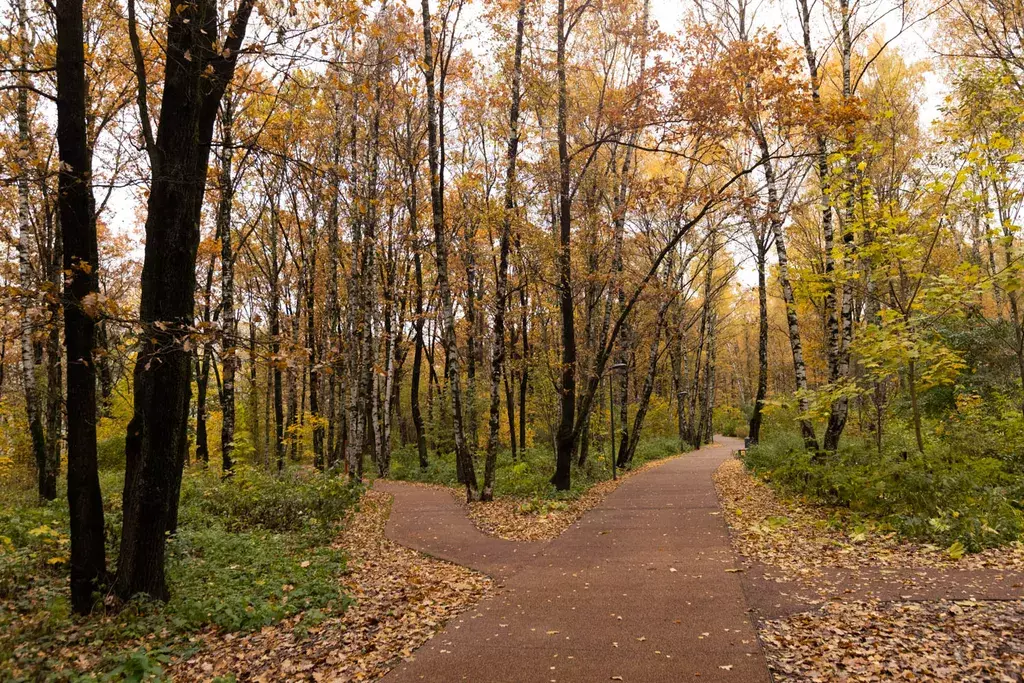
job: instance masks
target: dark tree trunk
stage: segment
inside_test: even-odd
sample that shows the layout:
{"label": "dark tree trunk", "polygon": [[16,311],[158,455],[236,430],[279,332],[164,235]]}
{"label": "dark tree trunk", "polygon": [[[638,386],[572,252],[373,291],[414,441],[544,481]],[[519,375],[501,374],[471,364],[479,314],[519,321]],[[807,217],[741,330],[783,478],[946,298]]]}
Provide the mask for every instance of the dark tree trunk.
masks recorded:
{"label": "dark tree trunk", "polygon": [[251,316],[248,324],[249,344],[249,372],[248,395],[249,426],[250,438],[257,462],[264,462],[265,450],[260,436],[258,367],[256,343],[256,321]]}
{"label": "dark tree trunk", "polygon": [[[422,263],[422,247],[419,234],[418,221],[418,200],[416,163],[410,163],[409,174],[410,191],[409,200],[409,210],[410,232],[413,248],[415,287],[414,350],[410,384],[410,398],[412,419],[414,424],[420,469],[428,467],[428,459],[425,427],[420,405],[420,392],[422,364],[424,350],[423,329],[425,320]],[[414,152],[410,141],[409,158],[413,158]]]}
{"label": "dark tree trunk", "polygon": [[[191,383],[190,355],[185,346],[195,309],[195,263],[200,234],[199,228],[214,122],[223,92],[231,79],[252,6],[251,0],[242,0],[223,42],[219,44],[217,6],[212,0],[198,0],[193,3],[168,6],[167,56],[159,126],[154,139],[145,105],[145,77],[140,67],[138,74],[144,132],[152,166],[140,303],[141,341],[134,374],[134,415],[127,429],[125,486],[123,496],[124,519],[115,590],[123,600],[141,593],[160,599],[168,599],[164,561],[167,532],[175,530],[182,469],[187,448],[187,425]],[[132,20],[133,45],[138,41]],[[134,2],[129,7],[134,21]],[[137,53],[136,65],[143,64]]]}
{"label": "dark tree trunk", "polygon": [[72,608],[81,615],[90,612],[98,592],[106,580],[103,508],[97,468],[96,435],[96,367],[93,359],[95,322],[86,302],[98,294],[98,246],[91,181],[92,173],[87,141],[83,4],[80,0],[56,0],[57,137],[60,161],[58,206],[64,247],[63,266],[70,275],[65,277],[64,308],[65,345],[67,357],[68,494],[71,538],[70,567]]}
{"label": "dark tree trunk", "polygon": [[324,445],[325,432],[320,413],[319,374],[320,354],[316,336],[315,307],[316,239],[316,222],[312,221],[310,243],[314,246],[310,254],[308,262],[309,273],[306,279],[305,303],[306,307],[306,344],[309,350],[309,398],[310,414],[313,421],[313,454],[314,466],[321,471],[325,468]]}
{"label": "dark tree trunk", "polygon": [[270,242],[271,252],[270,275],[271,298],[269,316],[271,347],[270,369],[272,374],[273,407],[274,417],[274,454],[277,472],[283,471],[285,459],[285,436],[284,431],[285,421],[283,387],[283,374],[281,368],[281,339],[279,273],[280,269],[277,238],[278,220],[276,215],[271,221],[271,238]]}
{"label": "dark tree trunk", "polygon": [[332,144],[331,201],[329,208],[327,245],[328,249],[326,306],[327,320],[327,361],[331,370],[327,378],[327,402],[328,420],[326,440],[326,463],[328,467],[334,467],[340,459],[338,445],[341,441],[340,409],[343,401],[339,401],[338,373],[341,369],[339,358],[340,324],[340,308],[338,302],[339,287],[338,282],[340,202],[340,188],[341,180],[338,173],[340,167],[342,151],[342,132],[339,101],[335,93]]}
{"label": "dark tree trunk", "polygon": [[113,373],[110,358],[111,351],[109,335],[106,320],[99,322],[96,328],[97,346],[101,351],[100,356],[97,360],[97,368],[99,377],[100,397],[99,413],[103,417],[112,417],[112,401],[114,385]]}
{"label": "dark tree trunk", "polygon": [[521,271],[521,276],[524,281],[520,283],[520,301],[521,315],[520,330],[522,338],[522,354],[520,361],[522,366],[519,385],[519,447],[523,452],[527,446],[526,434],[527,416],[527,402],[529,383],[529,318],[527,306],[526,284],[527,273]]}
{"label": "dark tree trunk", "polygon": [[627,467],[632,461],[639,443],[641,431],[648,411],[657,373],[658,362],[660,357],[659,350],[661,334],[664,326],[665,319],[674,297],[670,293],[659,308],[655,324],[653,336],[649,350],[648,367],[641,392],[630,438],[624,453],[620,450],[618,467]]}
{"label": "dark tree trunk", "polygon": [[[299,379],[297,371],[290,362],[286,371],[288,394],[287,402],[286,435],[290,460],[294,462],[298,460],[298,431],[299,419],[298,390]],[[299,309],[299,303],[301,295],[297,293],[295,307],[292,308],[290,298],[287,308],[291,309],[290,321],[290,339],[289,350],[297,349],[299,342],[299,320],[300,316]],[[298,287],[300,294],[304,287],[301,281]]]}
{"label": "dark tree trunk", "polygon": [[196,356],[196,366],[197,375],[196,382],[197,388],[196,411],[196,437],[195,458],[197,462],[208,463],[209,457],[208,440],[206,422],[206,399],[210,366],[208,355],[204,352],[203,357]]}
{"label": "dark tree trunk", "polygon": [[[196,381],[197,389],[196,412],[196,444],[195,457],[198,462],[209,463],[209,453],[207,429],[207,411],[206,407],[209,376],[211,366],[212,346],[209,342],[204,342],[202,346],[203,355],[197,357],[197,377]],[[213,273],[214,264],[212,256],[208,267],[204,293],[203,312],[202,321],[204,325],[204,335],[208,332],[211,316],[211,310],[210,301],[212,293]]]}
{"label": "dark tree trunk", "polygon": [[[510,129],[508,144],[504,212],[499,241],[499,261],[496,276],[495,304],[490,381],[489,429],[484,484],[480,500],[492,500],[499,435],[500,403],[500,386],[505,357],[505,322],[510,241],[515,200],[516,165],[519,147],[519,115],[521,95],[522,60],[526,5],[526,0],[520,0],[518,8],[510,113],[509,119]],[[514,452],[514,434],[510,431]]]}
{"label": "dark tree trunk", "polygon": [[752,414],[749,424],[749,437],[751,445],[759,442],[763,411],[767,390],[768,360],[768,335],[769,331],[767,301],[766,264],[767,246],[766,242],[767,236],[761,234],[758,238],[757,256],[759,318],[758,353],[758,377],[757,390]]}
{"label": "dark tree trunk", "polygon": [[561,321],[561,352],[560,415],[556,439],[556,470],[550,482],[559,490],[569,490],[571,483],[571,465],[575,442],[576,364],[576,348],[571,267],[571,212],[570,159],[567,136],[568,115],[566,67],[566,44],[567,40],[565,0],[558,0],[557,29],[557,74],[558,90],[557,139],[559,166],[558,192],[559,206],[558,224],[559,232],[558,270],[559,308]]}

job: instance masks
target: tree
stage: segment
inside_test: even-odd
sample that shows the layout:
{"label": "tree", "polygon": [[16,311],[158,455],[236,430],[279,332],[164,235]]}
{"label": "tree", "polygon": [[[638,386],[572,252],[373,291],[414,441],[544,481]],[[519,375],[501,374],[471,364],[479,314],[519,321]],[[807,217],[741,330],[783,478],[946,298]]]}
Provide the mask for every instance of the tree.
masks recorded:
{"label": "tree", "polygon": [[218,44],[219,24],[217,7],[211,0],[169,6],[164,83],[159,123],[154,136],[146,103],[147,78],[140,53],[134,19],[134,0],[130,0],[129,8],[139,92],[139,113],[152,176],[145,230],[146,243],[142,277],[140,316],[142,331],[134,375],[134,416],[127,429],[127,462],[123,500],[124,520],[114,590],[124,599],[140,593],[167,600],[164,559],[167,533],[176,529],[178,497],[187,443],[186,432],[190,394],[191,364],[187,347],[195,306],[195,262],[199,239],[199,224],[214,124],[221,99],[232,77],[253,6],[252,0],[242,0],[232,18],[222,43]]}
{"label": "tree", "polygon": [[81,0],[59,0],[55,6],[57,37],[56,67],[57,77],[57,133],[60,163],[58,205],[64,242],[65,293],[64,298],[64,326],[67,363],[68,496],[71,524],[71,592],[73,609],[82,615],[90,612],[97,592],[106,581],[105,543],[102,501],[98,477],[96,439],[96,366],[94,362],[95,319],[98,309],[98,245],[91,182],[91,157],[87,146],[85,65],[83,8]]}

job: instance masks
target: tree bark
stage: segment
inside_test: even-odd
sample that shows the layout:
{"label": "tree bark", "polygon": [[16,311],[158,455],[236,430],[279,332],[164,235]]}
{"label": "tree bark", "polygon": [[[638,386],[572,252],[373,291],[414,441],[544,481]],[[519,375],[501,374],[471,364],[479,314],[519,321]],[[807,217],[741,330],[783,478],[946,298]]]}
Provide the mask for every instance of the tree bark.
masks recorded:
{"label": "tree bark", "polygon": [[18,0],[19,61],[21,68],[17,93],[17,116],[19,168],[17,183],[18,205],[17,212],[19,233],[17,245],[19,268],[19,281],[23,303],[21,307],[21,371],[26,413],[36,470],[39,496],[43,501],[56,499],[56,473],[52,471],[45,436],[42,403],[38,386],[39,380],[36,364],[34,330],[35,320],[39,317],[33,305],[37,300],[37,288],[31,262],[31,232],[29,171],[31,162],[28,98],[29,92],[28,62],[29,44],[26,0]]}
{"label": "tree bark", "polygon": [[[784,228],[784,218],[778,193],[775,169],[765,135],[759,126],[753,126],[761,156],[761,162],[765,175],[768,197],[768,220],[775,243],[779,272],[778,276],[783,292],[789,337],[793,360],[795,383],[798,394],[798,404],[801,414],[806,414],[808,408],[806,366],[803,353],[795,296],[789,275],[789,265]],[[814,428],[809,419],[800,418],[799,422],[805,446],[810,449],[817,450],[817,439]]]}
{"label": "tree bark", "polygon": [[441,305],[441,328],[447,377],[452,396],[455,445],[457,462],[461,464],[468,500],[477,499],[477,484],[473,461],[469,454],[465,439],[460,372],[456,341],[454,308],[449,280],[448,257],[448,240],[445,231],[438,148],[439,126],[435,88],[435,72],[429,4],[429,0],[422,0],[421,7],[423,27],[424,53],[424,67],[427,95],[428,157],[431,191],[432,221],[434,236],[438,291]]}
{"label": "tree bark", "polygon": [[[195,456],[197,461],[208,464],[209,452],[206,421],[207,390],[211,365],[212,344],[204,340],[202,347],[203,352],[200,357],[196,352],[197,370],[196,386],[197,390],[196,411],[196,445]],[[204,291],[203,313],[202,318],[204,336],[208,333],[211,320],[211,309],[210,302],[212,294],[214,259],[211,257],[207,273]]]}
{"label": "tree bark", "polygon": [[234,190],[234,180],[232,176],[233,146],[233,104],[230,96],[225,96],[221,112],[222,146],[220,160],[220,194],[217,216],[221,245],[221,323],[220,327],[221,359],[223,377],[221,396],[222,421],[221,434],[222,473],[227,474],[233,470],[233,456],[235,436],[235,390],[237,330],[234,302],[234,252],[231,225],[231,218]]}
{"label": "tree bark", "polygon": [[[499,239],[499,258],[496,278],[494,324],[492,333],[490,389],[489,429],[484,482],[481,500],[492,500],[499,436],[500,402],[500,386],[505,357],[505,322],[510,241],[515,200],[516,166],[519,148],[519,118],[521,98],[522,62],[525,22],[526,0],[521,0],[518,5],[509,124],[510,128],[507,151],[507,164],[505,182],[504,212]],[[510,430],[514,450],[514,433]]]}
{"label": "tree bark", "polygon": [[89,614],[106,577],[103,507],[98,475],[96,441],[96,367],[94,361],[95,321],[91,309],[99,292],[97,235],[91,182],[92,174],[86,127],[87,92],[85,70],[83,4],[80,0],[56,0],[57,138],[60,164],[58,205],[64,247],[63,264],[65,271],[64,310],[65,346],[67,357],[68,496],[70,519],[70,577],[72,608],[79,614]]}
{"label": "tree bark", "polygon": [[[136,49],[143,128],[151,161],[152,181],[149,195],[140,307],[142,332],[134,376],[134,415],[127,429],[127,459],[123,500],[124,522],[114,591],[124,600],[141,593],[160,599],[168,599],[164,561],[167,532],[176,529],[178,496],[187,446],[187,425],[191,383],[190,355],[183,347],[195,314],[195,263],[200,234],[199,228],[214,122],[224,90],[231,79],[252,8],[252,0],[241,0],[224,41],[218,42],[217,4],[210,0],[198,0],[193,3],[168,7],[167,56],[159,126],[153,138],[145,105],[145,75]],[[138,42],[132,21],[133,44]],[[129,6],[134,20],[134,2]]]}
{"label": "tree bark", "polygon": [[[415,284],[414,353],[410,389],[411,412],[416,435],[417,449],[420,469],[428,468],[426,433],[420,405],[420,392],[422,363],[424,350],[423,329],[425,320],[422,263],[422,245],[420,240],[418,224],[418,208],[416,163],[411,163],[409,170],[410,193],[409,198],[410,233],[413,244],[413,252]],[[409,158],[414,157],[410,142]]]}
{"label": "tree bark", "polygon": [[571,462],[575,443],[576,363],[576,348],[571,266],[571,211],[570,158],[567,139],[568,113],[566,68],[566,17],[565,0],[558,0],[557,23],[557,140],[559,167],[558,184],[558,223],[559,249],[557,257],[559,304],[561,323],[560,417],[556,437],[556,469],[551,481],[557,490],[569,490],[571,483]]}
{"label": "tree bark", "polygon": [[766,265],[767,247],[767,236],[762,233],[757,236],[757,248],[756,261],[758,280],[758,322],[758,374],[757,387],[752,416],[750,420],[748,436],[751,444],[755,445],[759,442],[762,417],[767,391],[768,367],[768,343],[769,327],[767,301]]}
{"label": "tree bark", "polygon": [[[279,280],[281,268],[278,244],[278,233],[280,220],[275,197],[270,224],[270,290],[271,297],[269,315],[271,357],[268,369],[272,374],[272,383],[274,422],[274,454],[277,472],[283,471],[285,459],[285,422],[283,376],[281,368],[281,309]],[[283,168],[281,172],[282,180],[284,175]]]}
{"label": "tree bark", "polygon": [[648,366],[640,396],[637,409],[632,428],[631,437],[627,444],[625,453],[620,451],[617,466],[622,467],[628,466],[632,461],[639,443],[641,431],[648,411],[657,373],[658,363],[660,356],[659,349],[661,336],[666,316],[675,295],[670,293],[659,308],[649,351]]}

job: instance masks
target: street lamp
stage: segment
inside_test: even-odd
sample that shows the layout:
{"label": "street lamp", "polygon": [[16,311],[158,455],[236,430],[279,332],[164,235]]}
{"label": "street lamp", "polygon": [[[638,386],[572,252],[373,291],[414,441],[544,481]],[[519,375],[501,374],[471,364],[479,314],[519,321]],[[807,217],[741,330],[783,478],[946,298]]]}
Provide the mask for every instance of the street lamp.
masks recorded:
{"label": "street lamp", "polygon": [[615,442],[614,401],[612,375],[617,374],[627,369],[628,366],[624,363],[617,363],[608,368],[607,375],[609,391],[610,438],[611,458],[612,481],[617,480],[617,471],[615,451]]}

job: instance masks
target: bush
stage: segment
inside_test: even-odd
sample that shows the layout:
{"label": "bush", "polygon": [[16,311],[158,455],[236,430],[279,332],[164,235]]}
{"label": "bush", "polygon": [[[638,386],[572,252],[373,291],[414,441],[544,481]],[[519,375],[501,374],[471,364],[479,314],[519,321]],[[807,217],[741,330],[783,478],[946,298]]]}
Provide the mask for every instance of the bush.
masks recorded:
{"label": "bush", "polygon": [[836,454],[815,453],[805,450],[799,436],[793,432],[772,435],[750,450],[746,459],[747,466],[761,476],[786,490],[829,505],[840,506],[887,523],[908,537],[944,545],[960,542],[970,552],[1016,540],[1024,529],[1024,516],[1021,511],[1024,478],[1009,471],[1003,462],[992,458],[967,456],[946,446],[935,446],[923,454],[910,450],[884,450],[881,454],[867,444],[848,440]]}
{"label": "bush", "polygon": [[283,535],[259,531],[229,533],[218,525],[202,528],[184,530],[175,537],[169,547],[170,553],[168,570],[174,593],[165,610],[167,615],[189,630],[211,624],[228,631],[256,629],[308,609],[348,605],[340,589],[339,577],[344,573],[344,558],[340,552],[329,547],[302,547]]}
{"label": "bush", "polygon": [[97,453],[98,467],[102,470],[124,470],[126,462],[126,437],[123,435],[119,435],[97,442]]}
{"label": "bush", "polygon": [[199,526],[209,519],[217,519],[229,532],[259,529],[279,532],[325,530],[342,519],[358,500],[362,489],[331,473],[287,473],[279,477],[253,467],[239,465],[232,476],[222,479],[215,471],[195,469],[183,480],[181,511]]}
{"label": "bush", "polygon": [[747,437],[749,428],[748,421],[744,414],[736,406],[721,406],[714,408],[713,419],[714,433],[721,434],[731,437]]}

